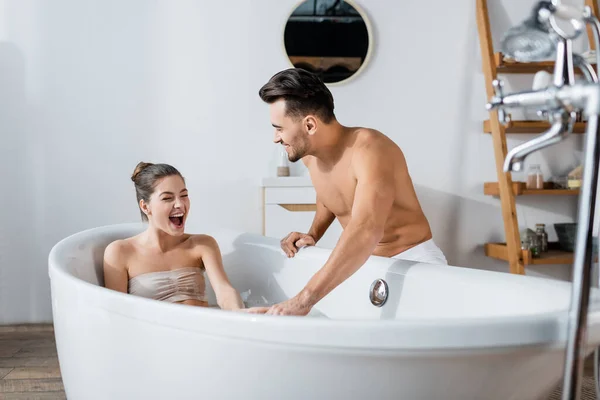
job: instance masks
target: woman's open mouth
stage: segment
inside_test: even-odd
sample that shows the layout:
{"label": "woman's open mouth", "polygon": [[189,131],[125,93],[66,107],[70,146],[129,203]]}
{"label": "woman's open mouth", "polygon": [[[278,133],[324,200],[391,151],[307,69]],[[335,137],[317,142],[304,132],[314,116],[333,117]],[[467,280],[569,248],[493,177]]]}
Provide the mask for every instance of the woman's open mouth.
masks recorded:
{"label": "woman's open mouth", "polygon": [[178,213],[180,214],[175,214],[170,216],[169,219],[171,223],[175,228],[179,229],[183,227],[184,215],[183,213]]}

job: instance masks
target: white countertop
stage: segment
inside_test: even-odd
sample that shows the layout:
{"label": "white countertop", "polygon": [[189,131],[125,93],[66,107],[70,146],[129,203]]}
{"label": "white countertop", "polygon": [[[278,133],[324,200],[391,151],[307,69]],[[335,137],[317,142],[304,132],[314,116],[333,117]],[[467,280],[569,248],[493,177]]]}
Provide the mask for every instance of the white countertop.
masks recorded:
{"label": "white countertop", "polygon": [[313,187],[310,176],[290,176],[288,177],[271,177],[263,178],[261,186],[264,187]]}

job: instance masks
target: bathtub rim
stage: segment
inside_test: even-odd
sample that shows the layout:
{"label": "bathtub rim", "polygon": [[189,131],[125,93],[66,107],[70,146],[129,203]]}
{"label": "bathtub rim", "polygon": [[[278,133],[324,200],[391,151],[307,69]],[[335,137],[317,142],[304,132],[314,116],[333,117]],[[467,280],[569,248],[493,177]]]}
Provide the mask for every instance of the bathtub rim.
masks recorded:
{"label": "bathtub rim", "polygon": [[[142,227],[138,222],[108,225],[84,230],[67,236],[52,247],[48,258],[51,287],[52,306],[54,313],[66,312],[66,309],[55,309],[55,290],[74,289],[78,297],[77,307],[81,307],[82,301],[91,307],[130,319],[201,334],[290,345],[315,346],[377,350],[455,349],[500,348],[520,346],[562,346],[566,344],[568,310],[546,312],[533,315],[494,316],[488,317],[464,317],[437,319],[431,318],[373,319],[336,319],[288,316],[274,316],[225,311],[216,309],[161,302],[111,290],[85,281],[67,272],[66,267],[59,264],[58,253],[72,241],[102,230],[114,231]],[[587,342],[600,342],[600,310],[597,303],[588,314]],[[209,323],[197,324],[199,318]],[[339,343],[342,337],[345,343]]]}

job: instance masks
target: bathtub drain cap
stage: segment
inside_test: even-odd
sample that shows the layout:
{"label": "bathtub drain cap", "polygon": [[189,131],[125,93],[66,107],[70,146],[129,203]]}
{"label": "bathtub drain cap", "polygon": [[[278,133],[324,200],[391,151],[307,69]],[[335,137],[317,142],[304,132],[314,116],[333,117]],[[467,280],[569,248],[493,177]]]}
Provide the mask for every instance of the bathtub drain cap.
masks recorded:
{"label": "bathtub drain cap", "polygon": [[369,296],[371,303],[375,306],[380,307],[384,305],[387,299],[388,295],[388,286],[385,280],[381,279],[377,279],[371,284]]}

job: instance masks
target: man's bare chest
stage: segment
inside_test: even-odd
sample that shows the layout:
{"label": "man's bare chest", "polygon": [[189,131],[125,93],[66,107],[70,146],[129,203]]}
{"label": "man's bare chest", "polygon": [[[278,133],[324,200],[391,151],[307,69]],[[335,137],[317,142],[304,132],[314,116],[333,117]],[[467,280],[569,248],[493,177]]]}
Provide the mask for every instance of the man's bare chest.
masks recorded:
{"label": "man's bare chest", "polygon": [[310,173],[318,199],[322,203],[333,213],[339,217],[351,214],[354,197],[356,186],[356,179],[348,174],[340,173]]}

